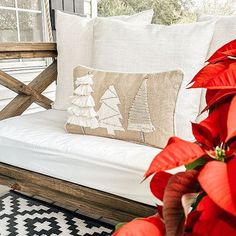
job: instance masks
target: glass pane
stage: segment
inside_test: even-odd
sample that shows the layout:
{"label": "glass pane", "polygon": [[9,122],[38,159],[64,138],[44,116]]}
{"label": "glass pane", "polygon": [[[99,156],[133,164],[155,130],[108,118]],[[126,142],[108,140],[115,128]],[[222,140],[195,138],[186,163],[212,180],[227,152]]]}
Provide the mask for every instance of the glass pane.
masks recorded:
{"label": "glass pane", "polygon": [[29,9],[37,10],[41,10],[41,0],[18,0],[18,8]]}
{"label": "glass pane", "polygon": [[42,41],[43,37],[42,26],[42,15],[39,13],[20,12],[19,13],[19,17],[20,35],[20,41]]}
{"label": "glass pane", "polygon": [[9,7],[15,7],[15,0],[0,0],[0,6]]}
{"label": "glass pane", "polygon": [[13,41],[17,41],[17,29],[16,16],[16,12],[11,10],[8,10],[0,9],[0,42]]}

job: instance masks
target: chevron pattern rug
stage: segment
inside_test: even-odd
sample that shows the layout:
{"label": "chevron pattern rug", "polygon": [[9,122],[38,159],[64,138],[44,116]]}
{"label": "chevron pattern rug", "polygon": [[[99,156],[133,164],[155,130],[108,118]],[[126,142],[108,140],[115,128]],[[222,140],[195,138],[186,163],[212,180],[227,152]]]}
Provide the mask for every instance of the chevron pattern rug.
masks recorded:
{"label": "chevron pattern rug", "polygon": [[57,236],[55,235],[68,236],[72,235],[81,236],[108,236],[112,234],[113,226],[98,221],[64,209],[23,195],[13,191],[11,191],[0,198],[0,235],[3,236]]}

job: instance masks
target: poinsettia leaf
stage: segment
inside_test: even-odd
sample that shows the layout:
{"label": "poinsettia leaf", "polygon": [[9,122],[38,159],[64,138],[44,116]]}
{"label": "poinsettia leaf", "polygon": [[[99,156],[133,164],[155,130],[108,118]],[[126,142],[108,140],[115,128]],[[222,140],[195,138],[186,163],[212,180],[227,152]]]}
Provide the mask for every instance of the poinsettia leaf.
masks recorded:
{"label": "poinsettia leaf", "polygon": [[208,104],[216,95],[219,91],[223,91],[221,89],[217,89],[213,90],[214,89],[210,90],[206,90],[206,103]]}
{"label": "poinsettia leaf", "polygon": [[185,218],[184,211],[181,200],[182,196],[187,193],[199,192],[200,188],[197,179],[198,175],[198,171],[194,170],[189,170],[191,171],[181,172],[176,174],[171,177],[168,183],[164,194],[163,207],[163,215],[166,226],[166,236],[182,236],[184,230],[184,226]]}
{"label": "poinsettia leaf", "polygon": [[198,193],[200,194],[198,195],[196,200],[194,204],[192,206],[193,209],[191,210],[193,211],[198,207],[199,203],[206,195],[206,193],[204,192],[200,192],[202,193]]}
{"label": "poinsettia leaf", "polygon": [[118,223],[115,227],[115,231],[119,230],[121,228],[126,224],[128,223],[126,222],[127,223],[121,222],[123,223]]}
{"label": "poinsettia leaf", "polygon": [[218,89],[231,89],[236,87],[236,61],[231,59],[229,59],[216,64],[209,64],[197,73],[193,80],[193,85],[189,87],[191,88],[197,88]]}
{"label": "poinsettia leaf", "polygon": [[[202,113],[214,106],[220,102],[229,98],[235,95],[236,93],[236,89],[227,89],[223,90],[208,90],[207,95],[207,105],[201,113]],[[210,94],[208,93],[212,91],[214,91]]]}
{"label": "poinsettia leaf", "polygon": [[203,157],[201,158],[200,158],[191,163],[187,165],[185,165],[185,167],[187,170],[191,170],[196,168],[199,167],[200,167],[207,163],[208,159]]}
{"label": "poinsettia leaf", "polygon": [[226,142],[228,142],[228,141],[236,136],[236,95],[235,95],[230,103],[228,114],[227,125],[227,135]]}
{"label": "poinsettia leaf", "polygon": [[158,215],[161,216],[159,217],[163,219],[163,206],[159,205],[156,206],[157,208]]}
{"label": "poinsettia leaf", "polygon": [[154,173],[166,170],[172,169],[179,166],[188,164],[201,157],[205,154],[204,150],[197,144],[190,142],[186,141],[176,137],[171,137],[167,145],[153,160],[148,170],[145,175],[147,177]]}
{"label": "poinsettia leaf", "polygon": [[[198,219],[200,216],[200,212],[198,211],[193,211],[189,213],[187,218],[186,220],[185,227],[185,231],[188,232],[192,232],[192,230],[194,226],[198,220]],[[185,232],[184,236],[198,236],[196,235],[191,234],[193,233],[186,234]]]}
{"label": "poinsettia leaf", "polygon": [[236,153],[230,160],[228,163],[228,176],[229,182],[231,193],[234,197],[234,201],[236,205],[236,183],[235,185],[236,181],[235,173],[236,167]]}
{"label": "poinsettia leaf", "polygon": [[196,212],[201,214],[199,215],[197,221],[196,219],[194,223],[192,232],[194,236],[198,235],[205,236],[223,236],[236,235],[236,217],[233,216],[224,211],[219,207],[207,196],[205,196],[199,204]]}
{"label": "poinsettia leaf", "polygon": [[235,59],[236,57],[236,49],[232,49],[225,52],[222,52],[223,55],[227,56],[227,58],[230,58]]}
{"label": "poinsettia leaf", "polygon": [[229,103],[224,103],[217,106],[217,109],[215,109],[210,113],[206,119],[200,122],[200,125],[204,127],[210,131],[211,135],[213,137],[214,145],[211,147],[215,146],[220,145],[223,141],[224,143],[227,135],[227,126],[225,121],[227,121],[228,117]]}
{"label": "poinsettia leaf", "polygon": [[213,63],[214,63],[224,60],[228,58],[228,56],[236,56],[236,40],[234,40],[226,44],[216,51],[208,60],[208,62]]}
{"label": "poinsettia leaf", "polygon": [[150,182],[150,187],[151,191],[156,198],[162,201],[163,201],[163,198],[165,189],[170,177],[172,176],[172,174],[165,172],[162,171],[157,173],[153,176],[151,181]]}
{"label": "poinsettia leaf", "polygon": [[214,141],[211,133],[209,129],[206,127],[200,124],[194,123],[192,123],[192,131],[195,138],[197,142],[201,144],[205,149],[211,149],[213,145]]}
{"label": "poinsettia leaf", "polygon": [[156,216],[152,216],[154,217],[151,217],[143,219],[137,219],[130,222],[126,224],[113,234],[113,236],[151,236],[149,235],[156,236],[164,236],[165,234],[165,228],[164,224],[160,218],[161,217]]}
{"label": "poinsettia leaf", "polygon": [[[205,165],[201,171],[199,176],[198,179],[202,187],[207,194],[215,203],[216,204],[226,211],[236,216],[236,205],[235,200],[236,196],[233,196],[232,193],[229,178],[228,172],[228,168],[229,162],[228,164],[218,161],[211,161]],[[230,177],[233,178],[235,185],[236,179],[235,174],[233,174],[235,175]],[[233,166],[234,172],[236,168],[236,161]]]}
{"label": "poinsettia leaf", "polygon": [[236,87],[236,60],[231,60],[231,62],[225,70],[225,71],[219,74],[215,77],[208,81],[204,87],[208,89],[231,89]]}
{"label": "poinsettia leaf", "polygon": [[191,84],[193,85],[188,88],[203,88],[207,83],[210,80],[215,76],[220,73],[223,73],[224,71],[227,67],[230,61],[230,60],[225,61],[227,62],[223,62],[216,64],[209,64],[205,66],[197,73],[189,84],[189,85]]}

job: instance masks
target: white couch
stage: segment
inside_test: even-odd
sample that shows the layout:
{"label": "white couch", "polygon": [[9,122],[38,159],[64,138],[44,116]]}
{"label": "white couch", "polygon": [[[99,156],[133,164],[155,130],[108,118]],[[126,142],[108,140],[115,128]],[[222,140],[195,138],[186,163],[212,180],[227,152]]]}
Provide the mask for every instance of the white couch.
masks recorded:
{"label": "white couch", "polygon": [[[123,141],[91,136],[68,134],[64,129],[67,113],[64,111],[54,109],[37,113],[8,119],[0,122],[0,162],[8,164],[82,185],[95,189],[110,193],[143,203],[154,205],[156,201],[152,196],[149,189],[149,182],[147,181],[141,184],[143,176],[154,156],[160,152],[160,149],[140,145]],[[229,18],[220,18],[217,23],[215,31],[220,30],[230,23],[235,22],[235,17]],[[200,109],[200,92],[193,102],[196,107],[194,114],[196,115]],[[233,39],[232,33],[228,38],[224,33],[224,44]],[[151,29],[151,35],[155,30],[150,26],[141,26],[147,31]],[[180,132],[184,130],[180,119],[178,128]],[[181,98],[187,104],[188,100],[187,96]],[[210,45],[215,45],[218,38],[213,38],[213,43]],[[96,43],[104,45],[100,38]],[[107,27],[99,25],[103,31]],[[98,65],[98,57],[102,55],[100,53],[96,55]],[[202,66],[206,58],[201,58]],[[173,62],[179,58],[170,58]],[[169,35],[170,28],[167,28],[167,35]],[[137,25],[138,33],[142,32]],[[146,36],[143,40],[148,44]],[[184,117],[184,113],[180,113],[180,117]],[[114,48],[115,43],[109,46]],[[205,50],[206,57],[208,46]],[[193,30],[189,28],[189,34]],[[154,48],[158,52],[158,46]],[[118,52],[115,57],[120,56]],[[128,48],[122,45],[123,49]],[[129,36],[129,41],[133,38]],[[188,45],[189,49],[193,45]],[[117,68],[113,64],[114,70]],[[127,26],[124,31],[127,32]],[[168,63],[168,57],[165,62]],[[155,66],[154,62],[151,67]],[[108,36],[106,40],[110,40]],[[176,51],[180,48],[175,48]],[[189,52],[186,53],[189,57]]]}
{"label": "white couch", "polygon": [[52,110],[50,110],[8,119],[0,122],[0,162],[8,164],[54,177],[110,193],[130,199],[149,204],[154,205],[156,201],[149,190],[148,181],[141,184],[144,174],[153,158],[160,150],[155,148],[145,146],[123,141],[92,136],[76,135],[66,133],[64,126],[67,115],[65,111]]}

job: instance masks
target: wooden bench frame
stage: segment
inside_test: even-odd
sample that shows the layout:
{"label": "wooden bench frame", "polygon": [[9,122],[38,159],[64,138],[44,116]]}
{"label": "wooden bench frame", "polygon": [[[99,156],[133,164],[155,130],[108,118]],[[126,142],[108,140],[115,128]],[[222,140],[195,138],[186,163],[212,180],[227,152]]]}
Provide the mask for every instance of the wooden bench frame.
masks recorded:
{"label": "wooden bench frame", "polygon": [[[49,199],[60,203],[64,206],[75,209],[79,209],[80,211],[95,217],[101,217],[116,222],[124,222],[139,217],[149,216],[155,213],[155,208],[151,206],[130,200],[97,190],[44,175],[2,163],[0,163],[0,184],[8,186],[14,189]],[[52,101],[41,94],[50,84],[56,80],[57,74],[57,67],[56,60],[57,52],[55,43],[0,43],[0,60],[5,59],[34,58],[42,58],[49,57],[53,58],[52,64],[48,67],[30,83],[26,85],[2,71],[0,71],[0,84],[19,94],[0,112],[0,120],[20,115],[34,102],[47,109],[50,109]]]}

